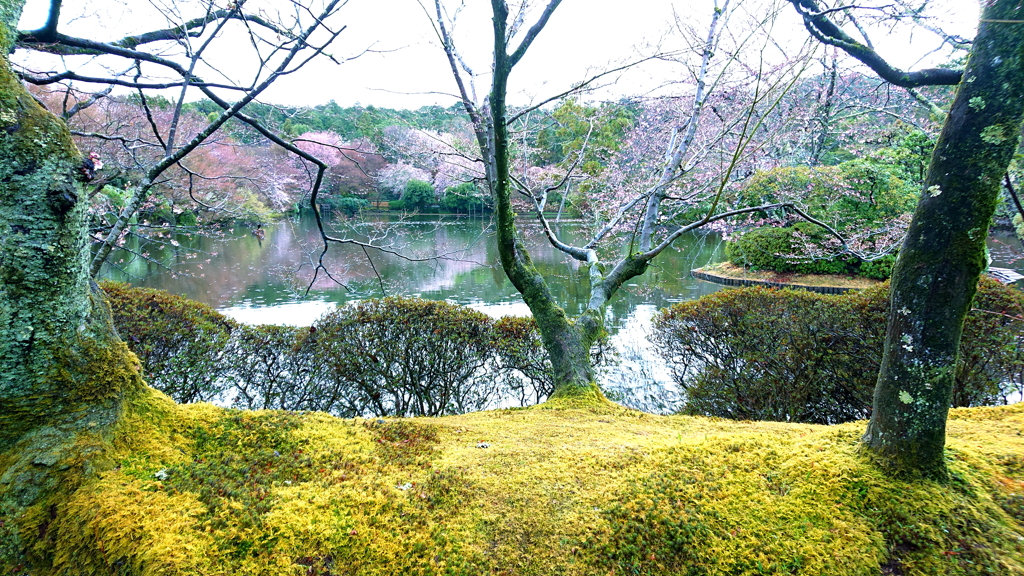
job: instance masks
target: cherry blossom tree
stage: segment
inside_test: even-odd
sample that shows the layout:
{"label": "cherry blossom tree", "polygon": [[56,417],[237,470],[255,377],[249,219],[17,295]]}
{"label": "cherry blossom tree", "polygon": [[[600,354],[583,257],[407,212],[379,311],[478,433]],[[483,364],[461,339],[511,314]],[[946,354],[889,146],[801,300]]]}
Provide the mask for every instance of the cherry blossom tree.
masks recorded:
{"label": "cherry blossom tree", "polygon": [[[186,157],[208,142],[228,120],[244,121],[266,138],[319,166],[316,160],[243,113],[246,106],[257,99],[267,88],[317,56],[329,57],[324,52],[345,29],[332,23],[344,0],[327,0],[307,5],[294,2],[295,11],[290,14],[253,2],[180,4],[173,10],[156,11],[156,17],[166,20],[166,28],[131,35],[111,42],[101,42],[61,33],[61,0],[51,0],[50,17],[41,29],[19,33],[15,45],[18,49],[56,55],[46,63],[56,70],[42,68],[37,59],[21,60],[21,77],[34,85],[101,86],[83,102],[94,102],[110,94],[110,86],[133,90],[146,120],[137,122],[147,134],[135,143],[148,149],[152,157],[136,167],[142,177],[131,186],[125,205],[103,233],[91,261],[91,274],[97,274],[112,249],[122,240],[136,214],[149,202],[172,167],[188,172]],[[246,47],[255,65],[248,80],[224,74],[207,59],[222,45],[230,43],[235,48]],[[192,127],[195,116],[186,113],[185,103],[193,92],[199,92],[222,108]],[[165,109],[160,104],[166,101],[157,91],[177,90],[177,98]],[[122,138],[119,134],[102,132],[80,136],[106,140]],[[249,39],[239,44],[237,33]]]}
{"label": "cherry blossom tree", "polygon": [[[622,196],[586,244],[576,247],[563,242],[548,224],[544,212],[550,193],[562,187],[579,166],[582,156],[570,165],[561,179],[541,189],[533,189],[516,170],[512,131],[519,121],[551,99],[520,110],[508,110],[509,77],[560,4],[560,0],[551,0],[540,7],[534,23],[527,27],[528,2],[510,6],[503,0],[492,0],[493,59],[489,93],[485,101],[476,100],[475,81],[480,77],[457,49],[452,34],[453,20],[439,0],[432,6],[438,37],[445,51],[460,97],[472,123],[495,207],[498,251],[503,269],[534,314],[555,374],[555,397],[600,398],[588,352],[603,330],[605,305],[625,282],[640,274],[684,233],[729,217],[783,206],[779,204],[729,210],[719,201],[736,168],[752,154],[751,142],[804,69],[805,58],[783,57],[784,64],[769,64],[763,56],[776,48],[767,38],[779,6],[757,15],[730,1],[715,4],[704,32],[692,45],[696,63],[689,68],[694,81],[686,97],[680,99],[687,122],[672,127],[651,169],[637,168],[638,183]],[[588,267],[591,297],[583,314],[571,320],[556,301],[519,238],[512,201],[514,194],[527,198],[553,247]],[[731,88],[731,70],[741,61],[757,74],[755,83],[745,89]],[[734,98],[734,105],[707,121],[710,97],[721,90],[720,98]],[[704,179],[687,181],[696,166],[718,165],[719,171],[703,170]],[[599,246],[614,239],[617,246],[626,246],[625,255],[611,248],[599,253]],[[702,207],[697,218],[680,220],[676,218]],[[613,233],[623,229],[635,231],[624,239]]]}

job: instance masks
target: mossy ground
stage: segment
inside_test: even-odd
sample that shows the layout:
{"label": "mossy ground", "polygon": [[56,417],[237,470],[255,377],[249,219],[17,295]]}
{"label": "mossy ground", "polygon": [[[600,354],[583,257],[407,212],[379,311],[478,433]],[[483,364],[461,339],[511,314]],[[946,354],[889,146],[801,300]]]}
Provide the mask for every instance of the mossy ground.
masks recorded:
{"label": "mossy ground", "polygon": [[948,453],[953,480],[949,485],[886,478],[858,446],[864,422],[833,427],[652,416],[605,403],[590,409],[563,404],[432,419],[340,419],[317,413],[229,411],[203,404],[180,406],[155,393],[131,406],[120,426],[107,470],[20,522],[21,542],[34,542],[33,556],[51,558],[44,574],[469,574],[805,574],[809,575],[948,574],[1024,574],[1024,405],[952,411]]}

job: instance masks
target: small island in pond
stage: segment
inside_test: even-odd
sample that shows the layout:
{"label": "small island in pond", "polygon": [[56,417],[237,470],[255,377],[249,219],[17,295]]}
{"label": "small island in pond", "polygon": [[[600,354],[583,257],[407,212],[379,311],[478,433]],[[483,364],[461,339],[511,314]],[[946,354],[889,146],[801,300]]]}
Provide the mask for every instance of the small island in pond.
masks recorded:
{"label": "small island in pond", "polygon": [[859,290],[878,285],[882,281],[849,275],[800,274],[794,273],[784,273],[766,270],[754,270],[737,266],[728,261],[712,266],[691,270],[692,277],[727,286],[760,286],[804,289],[818,293],[839,294],[852,290]]}

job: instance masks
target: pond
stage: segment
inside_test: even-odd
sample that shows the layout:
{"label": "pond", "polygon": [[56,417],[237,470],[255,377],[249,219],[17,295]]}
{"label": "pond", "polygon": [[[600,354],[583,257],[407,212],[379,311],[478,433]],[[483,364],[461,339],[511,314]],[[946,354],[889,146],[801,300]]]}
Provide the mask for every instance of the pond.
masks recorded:
{"label": "pond", "polygon": [[[495,317],[506,315],[528,316],[530,312],[500,268],[492,227],[487,219],[424,216],[411,218],[380,216],[361,224],[338,217],[329,222],[333,234],[388,246],[402,256],[350,246],[331,246],[324,260],[329,276],[322,271],[313,282],[313,272],[322,247],[313,218],[288,219],[265,227],[262,242],[247,227],[239,225],[214,235],[176,234],[161,246],[130,246],[131,250],[114,253],[101,276],[139,286],[162,289],[208,304],[226,315],[246,323],[307,325],[338,304],[386,295],[414,296],[466,305]],[[670,378],[646,338],[652,317],[658,309],[719,290],[720,286],[692,278],[689,271],[724,259],[723,243],[716,233],[685,235],[644,274],[622,288],[606,309],[606,324],[618,353],[618,362],[601,374],[602,384],[638,394],[651,387],[662,392],[672,389]],[[569,314],[579,314],[588,296],[587,277],[577,261],[569,259],[549,245],[536,222],[524,220],[519,225],[535,264],[549,280],[551,289]],[[568,241],[581,240],[585,229],[581,223],[557,224],[558,232]]]}
{"label": "pond", "polygon": [[[386,295],[415,296],[469,306],[492,316],[529,315],[529,311],[501,269],[489,220],[430,216],[407,218],[378,216],[362,222],[337,217],[328,223],[332,234],[387,246],[402,256],[357,247],[332,245],[323,261],[329,274],[322,272],[313,281],[313,272],[322,248],[313,218],[288,219],[265,227],[262,241],[256,238],[249,227],[238,225],[216,234],[174,234],[161,245],[139,246],[114,253],[102,277],[165,290],[200,301],[239,321],[254,324],[308,325],[338,304]],[[658,309],[716,291],[720,286],[692,278],[689,270],[724,260],[724,246],[719,234],[697,233],[684,236],[643,275],[622,288],[606,309],[606,322],[618,359],[599,376],[604,389],[617,391],[635,407],[662,412],[678,397],[665,366],[647,340],[652,317]],[[549,280],[551,289],[569,314],[579,314],[588,296],[587,276],[578,263],[549,246],[537,222],[522,220],[519,227],[536,265]],[[1024,271],[1020,242],[1008,234],[996,234],[989,242],[994,266]],[[585,231],[581,223],[558,224],[558,232],[568,241],[581,240]]]}

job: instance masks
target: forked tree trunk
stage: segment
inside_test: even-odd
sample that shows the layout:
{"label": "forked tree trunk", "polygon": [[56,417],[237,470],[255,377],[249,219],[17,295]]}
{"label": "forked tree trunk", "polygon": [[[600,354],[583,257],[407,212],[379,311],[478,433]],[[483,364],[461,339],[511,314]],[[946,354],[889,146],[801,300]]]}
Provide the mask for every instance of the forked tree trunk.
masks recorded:
{"label": "forked tree trunk", "polygon": [[963,79],[934,151],[921,198],[893,273],[889,319],[883,359],[874,397],[873,412],[864,440],[887,466],[895,470],[913,472],[940,479],[946,476],[944,457],[945,427],[963,322],[974,295],[978,279],[985,266],[985,241],[997,202],[1001,180],[1018,145],[1024,112],[1024,11],[1021,0],[996,0],[985,9]]}
{"label": "forked tree trunk", "polygon": [[14,526],[26,534],[25,522],[48,522],[55,509],[45,515],[38,512],[56,485],[69,490],[95,465],[106,435],[118,418],[125,398],[143,388],[136,359],[114,333],[104,297],[87,275],[86,201],[79,181],[91,177],[91,165],[84,162],[63,122],[43,109],[20,84],[7,59],[14,29],[24,1],[0,0],[0,177],[0,550],[20,549]]}
{"label": "forked tree trunk", "polygon": [[[509,167],[509,143],[506,108],[507,83],[510,72],[544,24],[535,25],[516,53],[508,54],[506,31],[508,8],[504,0],[492,0],[494,35],[494,68],[487,119],[479,118],[474,122],[479,143],[486,159],[487,180],[495,202],[496,233],[499,256],[506,275],[522,296],[537,322],[542,341],[552,363],[554,379],[554,392],[551,398],[580,398],[586,400],[601,400],[603,396],[596,384],[589,350],[600,331],[600,319],[595,323],[593,314],[573,322],[557,304],[543,277],[534,266],[528,252],[518,239],[511,199]],[[551,0],[546,11],[548,16],[558,4],[558,0]],[[472,105],[466,104],[473,117]]]}

